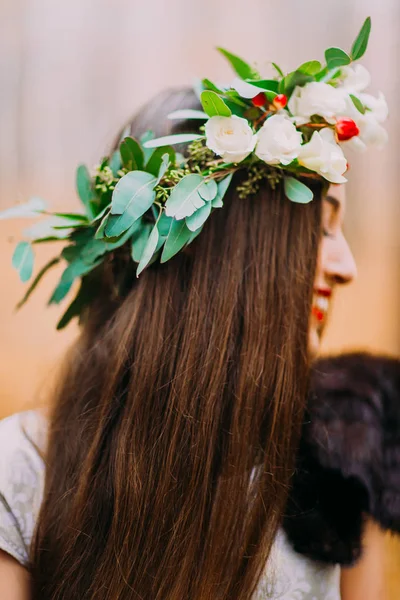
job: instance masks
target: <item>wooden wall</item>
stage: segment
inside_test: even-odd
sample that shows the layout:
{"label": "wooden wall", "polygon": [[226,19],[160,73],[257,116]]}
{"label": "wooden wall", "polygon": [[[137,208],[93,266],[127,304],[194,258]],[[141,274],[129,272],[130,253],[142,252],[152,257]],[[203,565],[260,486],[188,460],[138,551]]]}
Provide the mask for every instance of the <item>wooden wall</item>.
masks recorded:
{"label": "wooden wall", "polygon": [[[399,63],[400,7],[398,0],[287,0],[283,2],[268,0],[205,0],[199,2],[180,0],[141,2],[137,0],[0,0],[0,210],[34,194],[49,200],[55,208],[77,208],[73,185],[75,165],[81,161],[92,164],[101,156],[120,125],[141,104],[163,87],[191,83],[194,77],[206,76],[226,81],[231,71],[213,48],[219,44],[261,64],[275,59],[285,68],[293,68],[305,60],[322,57],[323,50],[331,44],[349,48],[366,15],[372,15],[373,30],[370,47],[363,63],[372,71],[374,91],[384,90],[392,110],[389,122],[390,142],[386,150],[352,157],[348,196],[347,232],[359,265],[359,281],[339,294],[324,349],[366,348],[399,354],[400,346],[400,286],[399,195],[400,113],[397,100],[400,95]],[[27,222],[0,223],[0,417],[43,400],[60,358],[76,333],[74,326],[59,334],[54,329],[60,310],[44,306],[58,275],[52,273],[23,310],[15,314],[14,307],[24,290],[10,266],[14,244]],[[48,247],[37,250],[38,262],[44,262],[54,251]]]}

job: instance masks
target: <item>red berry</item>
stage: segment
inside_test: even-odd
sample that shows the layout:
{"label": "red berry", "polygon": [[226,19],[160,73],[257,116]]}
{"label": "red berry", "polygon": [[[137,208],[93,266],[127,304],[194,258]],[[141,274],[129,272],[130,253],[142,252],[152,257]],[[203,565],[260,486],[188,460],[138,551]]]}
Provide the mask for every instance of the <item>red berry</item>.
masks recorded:
{"label": "red berry", "polygon": [[359,129],[356,123],[352,119],[345,117],[338,119],[336,123],[336,130],[337,136],[339,141],[346,141],[358,135],[359,135]]}
{"label": "red berry", "polygon": [[252,100],[253,105],[256,107],[261,107],[265,105],[267,100],[266,96],[264,92],[261,92],[255,96]]}
{"label": "red berry", "polygon": [[284,108],[287,104],[288,100],[286,95],[284,94],[279,94],[274,98],[273,103],[274,107],[279,110]]}

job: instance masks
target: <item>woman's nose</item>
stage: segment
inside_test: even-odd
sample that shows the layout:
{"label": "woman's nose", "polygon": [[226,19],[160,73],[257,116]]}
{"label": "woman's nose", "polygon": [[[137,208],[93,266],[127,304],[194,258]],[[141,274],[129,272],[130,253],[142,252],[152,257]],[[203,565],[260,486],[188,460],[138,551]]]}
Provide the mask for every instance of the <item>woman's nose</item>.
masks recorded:
{"label": "woman's nose", "polygon": [[357,268],[355,260],[351,250],[343,235],[337,243],[337,246],[331,255],[326,266],[326,274],[328,278],[339,284],[346,284],[351,282],[357,277]]}

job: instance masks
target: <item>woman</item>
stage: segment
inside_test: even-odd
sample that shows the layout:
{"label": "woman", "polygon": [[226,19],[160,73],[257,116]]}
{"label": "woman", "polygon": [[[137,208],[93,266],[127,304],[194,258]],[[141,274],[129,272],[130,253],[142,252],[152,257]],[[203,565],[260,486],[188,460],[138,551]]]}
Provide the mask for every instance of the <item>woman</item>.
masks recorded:
{"label": "woman", "polygon": [[[342,231],[344,190],[335,184],[325,195],[322,177],[311,177],[312,189],[278,178],[273,170],[262,176],[249,166],[247,179],[236,169],[254,151],[268,165],[269,140],[277,141],[283,164],[296,145],[299,169],[311,175],[310,144],[305,150],[291,130],[291,149],[263,129],[263,144],[228,114],[215,116],[230,119],[222,133],[230,136],[239,127],[249,146],[229,162],[219,134],[206,125],[206,146],[225,160],[208,173],[207,185],[219,168],[236,171],[225,197],[226,209],[213,211],[200,236],[170,261],[148,267],[135,280],[123,246],[90,272],[96,292],[81,314],[82,332],[66,363],[47,425],[36,414],[27,416],[27,433],[44,452],[46,468],[43,498],[41,490],[44,469],[32,468],[36,483],[27,486],[35,492],[20,508],[32,527],[22,527],[13,507],[13,477],[18,472],[15,456],[21,457],[20,416],[3,421],[1,435],[8,468],[2,469],[3,509],[9,520],[1,534],[3,597],[41,599],[104,598],[189,599],[311,598],[338,599],[338,569],[318,565],[293,553],[279,529],[301,426],[308,381],[309,355],[317,350],[331,294],[336,286],[351,281],[355,274],[354,261]],[[193,93],[164,93],[147,106],[131,123],[131,134],[138,139],[150,126],[160,137],[171,132],[167,115],[173,110],[199,108]],[[113,194],[111,209],[96,236],[120,224],[121,183]],[[340,147],[336,143],[328,174],[344,168]],[[261,114],[266,123],[282,106],[282,98]],[[36,530],[28,556],[15,541],[16,531],[29,547],[34,525]],[[156,181],[164,182],[168,155]],[[171,191],[164,211],[172,215]],[[203,109],[226,111],[204,101]],[[30,580],[11,556],[29,569]],[[314,195],[314,201],[300,205],[300,199]],[[276,114],[286,134],[289,126]],[[188,132],[187,122],[174,129]],[[253,96],[254,108],[261,100]],[[14,449],[6,440],[14,438]]]}

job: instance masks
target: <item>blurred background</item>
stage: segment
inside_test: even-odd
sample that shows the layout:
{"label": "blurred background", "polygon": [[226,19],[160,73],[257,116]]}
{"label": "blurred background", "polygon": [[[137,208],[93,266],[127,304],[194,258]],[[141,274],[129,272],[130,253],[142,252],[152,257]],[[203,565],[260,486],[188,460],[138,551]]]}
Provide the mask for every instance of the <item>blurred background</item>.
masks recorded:
{"label": "blurred background", "polygon": [[[400,354],[400,238],[399,234],[400,212],[399,192],[400,114],[396,101],[400,94],[400,4],[398,0],[288,0],[281,2],[266,0],[188,2],[184,0],[141,2],[137,0],[0,0],[0,210],[35,195],[50,201],[52,209],[79,209],[74,190],[75,167],[78,163],[95,164],[106,151],[119,128],[139,106],[164,87],[191,84],[195,78],[208,77],[226,82],[232,76],[228,65],[214,49],[218,44],[263,67],[274,59],[287,71],[309,59],[322,59],[324,49],[332,45],[349,49],[366,16],[372,16],[372,33],[369,48],[362,62],[372,73],[372,94],[382,89],[392,110],[387,125],[391,139],[384,151],[352,156],[348,189],[347,234],[359,266],[358,282],[338,294],[323,351],[358,348]],[[59,273],[51,272],[20,313],[13,309],[25,291],[10,263],[15,243],[29,222],[0,221],[0,417],[44,401],[59,360],[77,333],[75,325],[58,334],[54,327],[64,307],[45,308]],[[51,246],[36,248],[37,264],[42,264],[55,253]]]}

